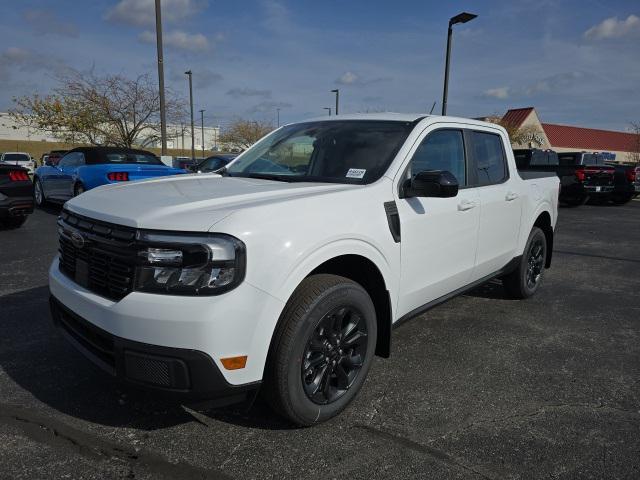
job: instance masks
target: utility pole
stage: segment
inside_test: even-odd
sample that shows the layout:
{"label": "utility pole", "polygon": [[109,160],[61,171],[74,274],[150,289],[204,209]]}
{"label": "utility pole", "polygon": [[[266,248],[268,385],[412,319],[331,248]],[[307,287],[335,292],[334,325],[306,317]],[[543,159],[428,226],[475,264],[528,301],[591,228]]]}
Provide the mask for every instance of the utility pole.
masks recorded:
{"label": "utility pole", "polygon": [[328,116],[331,116],[331,109],[332,111],[331,107],[323,107],[323,109],[328,111]]}
{"label": "utility pole", "polygon": [[335,115],[338,115],[339,111],[339,89],[334,89],[330,91],[334,93],[335,93]]}
{"label": "utility pole", "polygon": [[158,78],[159,84],[160,117],[161,131],[161,153],[164,157],[167,153],[167,143],[166,120],[165,95],[164,82],[163,53],[162,29],[161,12],[161,4],[160,0],[155,0],[156,27],[157,47]]}
{"label": "utility pole", "polygon": [[204,129],[204,109],[198,110],[201,114],[201,127],[202,147],[202,153],[203,159],[205,156],[205,148]]}
{"label": "utility pole", "polygon": [[195,151],[194,128],[194,116],[193,103],[192,80],[192,72],[193,71],[189,70],[184,73],[188,76],[189,84],[190,106],[191,132],[191,156],[192,160],[195,160]]}

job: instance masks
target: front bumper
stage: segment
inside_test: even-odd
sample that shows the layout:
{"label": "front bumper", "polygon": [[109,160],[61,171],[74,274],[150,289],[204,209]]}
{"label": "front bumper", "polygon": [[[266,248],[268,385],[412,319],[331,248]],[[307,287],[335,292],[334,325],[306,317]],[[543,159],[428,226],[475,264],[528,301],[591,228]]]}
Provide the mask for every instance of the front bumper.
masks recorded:
{"label": "front bumper", "polygon": [[[49,285],[51,294],[60,305],[90,325],[117,339],[117,344],[129,342],[172,349],[179,353],[184,350],[199,352],[209,358],[225,382],[232,386],[244,386],[261,381],[273,330],[284,304],[270,295],[250,285],[246,280],[232,291],[213,297],[183,297],[133,292],[116,302],[94,293],[77,284],[59,270],[59,258],[55,257],[49,272]],[[242,355],[248,356],[245,368],[234,370],[226,370],[219,359]],[[149,353],[155,356],[153,347]],[[198,390],[211,390],[207,387]]]}
{"label": "front bumper", "polygon": [[16,197],[0,194],[0,217],[22,216],[33,213],[34,207],[33,196],[22,196]]}
{"label": "front bumper", "polygon": [[123,381],[135,386],[160,391],[171,396],[192,400],[225,398],[232,402],[245,400],[247,393],[256,390],[259,386],[259,382],[242,385],[231,385],[224,378],[212,358],[203,352],[187,349],[165,347],[137,342],[115,336],[97,327],[74,313],[59,302],[55,297],[50,296],[50,305],[53,321],[70,343],[101,369]]}

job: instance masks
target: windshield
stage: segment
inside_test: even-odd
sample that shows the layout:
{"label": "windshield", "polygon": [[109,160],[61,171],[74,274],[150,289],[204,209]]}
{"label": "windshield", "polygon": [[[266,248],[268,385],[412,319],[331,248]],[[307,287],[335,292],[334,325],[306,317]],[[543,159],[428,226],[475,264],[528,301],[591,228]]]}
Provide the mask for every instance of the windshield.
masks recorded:
{"label": "windshield", "polygon": [[3,158],[4,161],[11,161],[26,162],[30,161],[30,157],[28,155],[24,154],[5,154]]}
{"label": "windshield", "polygon": [[232,176],[263,178],[284,181],[305,181],[368,184],[381,178],[414,126],[413,122],[358,120],[346,120],[344,121],[324,121],[295,124],[284,127],[272,133],[254,145],[239,158],[227,167],[227,173]]}
{"label": "windshield", "polygon": [[149,154],[129,152],[115,152],[105,154],[106,163],[119,164],[144,164],[163,165],[161,161],[153,154]]}

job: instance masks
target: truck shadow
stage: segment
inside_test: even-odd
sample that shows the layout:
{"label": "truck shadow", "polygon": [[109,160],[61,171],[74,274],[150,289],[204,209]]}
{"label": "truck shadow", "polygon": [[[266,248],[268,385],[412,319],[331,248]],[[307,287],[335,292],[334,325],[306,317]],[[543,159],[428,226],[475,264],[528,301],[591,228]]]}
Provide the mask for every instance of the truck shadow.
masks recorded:
{"label": "truck shadow", "polygon": [[[37,402],[25,403],[23,389],[49,407],[64,414],[98,424],[114,427],[126,427],[149,431],[196,421],[203,422],[178,403],[158,397],[152,394],[127,388],[94,366],[71,346],[58,332],[51,321],[48,304],[48,288],[43,286],[0,297],[0,319],[3,334],[0,340],[0,368],[7,374],[1,386],[3,393],[2,404],[20,404],[26,408],[37,408]],[[257,401],[247,413],[242,408],[208,409],[202,413],[211,419],[253,428],[270,429],[291,428],[288,424],[274,415],[263,402]]]}

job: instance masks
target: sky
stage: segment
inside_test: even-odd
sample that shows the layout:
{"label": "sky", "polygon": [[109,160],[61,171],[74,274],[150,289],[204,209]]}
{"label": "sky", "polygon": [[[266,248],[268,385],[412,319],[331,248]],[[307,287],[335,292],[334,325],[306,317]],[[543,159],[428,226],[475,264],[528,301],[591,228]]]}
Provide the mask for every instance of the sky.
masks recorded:
{"label": "sky", "polygon": [[[416,112],[440,111],[448,18],[466,10],[479,16],[467,24],[454,26],[448,106],[448,114],[469,117],[503,114],[509,108],[535,106],[543,122],[622,130],[632,121],[640,121],[640,2],[636,0],[515,0],[511,1],[325,0],[162,0],[163,12],[165,83],[176,94],[188,99],[188,85],[184,70],[193,70],[195,110],[205,109],[205,125],[224,125],[239,117],[276,122],[277,107],[283,124],[325,114],[323,108],[335,105],[331,89],[340,88],[340,113],[381,111]],[[154,0],[23,0],[0,2],[0,111],[7,111],[15,96],[49,93],[56,84],[56,76],[67,69],[135,77],[146,72],[157,81]]]}

